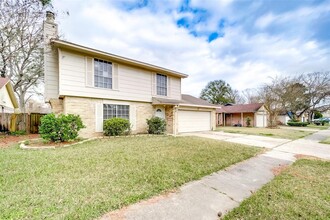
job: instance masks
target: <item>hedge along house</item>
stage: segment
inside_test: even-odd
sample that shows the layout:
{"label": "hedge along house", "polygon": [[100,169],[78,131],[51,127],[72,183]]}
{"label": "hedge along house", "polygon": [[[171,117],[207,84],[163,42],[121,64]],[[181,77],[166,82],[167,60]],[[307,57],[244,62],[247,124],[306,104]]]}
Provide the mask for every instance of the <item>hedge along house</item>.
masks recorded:
{"label": "hedge along house", "polygon": [[[167,124],[167,133],[175,135],[180,132],[200,131],[215,129],[216,125],[215,117],[216,107],[191,96],[181,95],[181,80],[189,76],[179,72],[101,51],[58,39],[57,25],[54,21],[54,14],[48,11],[44,25],[45,53],[44,58],[45,62],[45,101],[50,103],[53,113],[76,114],[80,115],[86,127],[81,133],[82,136],[94,136],[103,132],[103,121],[108,118],[119,117],[128,119],[132,125],[132,133],[147,133],[146,119],[156,116],[164,118]],[[192,122],[196,125],[191,126]]]}
{"label": "hedge along house", "polygon": [[243,104],[224,106],[222,106],[216,110],[217,126],[239,126],[239,125],[243,126],[247,126],[247,118],[251,118],[250,125],[250,126],[259,127],[267,127],[267,122],[268,114],[265,108],[264,107],[263,103],[255,103],[251,104]]}

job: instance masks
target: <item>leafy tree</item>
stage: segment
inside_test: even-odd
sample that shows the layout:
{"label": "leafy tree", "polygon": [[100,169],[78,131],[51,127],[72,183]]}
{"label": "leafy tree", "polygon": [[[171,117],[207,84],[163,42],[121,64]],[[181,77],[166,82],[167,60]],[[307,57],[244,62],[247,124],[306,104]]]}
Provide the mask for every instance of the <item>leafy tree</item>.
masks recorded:
{"label": "leafy tree", "polygon": [[233,90],[229,84],[222,80],[216,80],[208,83],[206,87],[202,90],[200,97],[200,98],[205,100],[213,104],[218,104],[235,103],[235,97],[237,96],[238,92],[237,90]]}
{"label": "leafy tree", "polygon": [[318,111],[317,110],[314,114],[314,119],[318,119],[323,117],[322,113],[321,113]]}
{"label": "leafy tree", "polygon": [[24,112],[25,102],[35,93],[37,86],[43,82],[43,35],[42,24],[46,7],[50,6],[51,0],[2,0],[0,3],[0,59],[0,73],[1,77],[7,77],[11,80],[15,92],[19,98],[20,109]]}

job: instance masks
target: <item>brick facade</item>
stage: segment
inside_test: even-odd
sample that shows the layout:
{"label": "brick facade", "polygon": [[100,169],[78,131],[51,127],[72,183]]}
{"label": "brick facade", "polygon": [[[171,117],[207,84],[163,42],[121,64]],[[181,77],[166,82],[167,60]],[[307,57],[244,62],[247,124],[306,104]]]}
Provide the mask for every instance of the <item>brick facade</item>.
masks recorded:
{"label": "brick facade", "polygon": [[[86,137],[90,137],[102,135],[102,132],[95,132],[96,128],[96,104],[103,104],[103,100],[99,99],[90,98],[76,97],[67,96],[62,99],[51,100],[52,110],[56,115],[61,113],[66,114],[79,114],[83,122],[86,127],[80,131],[80,136]],[[116,104],[128,104],[134,108],[136,112],[135,119],[136,122],[135,129],[132,130],[132,134],[147,133],[147,126],[146,119],[151,118],[154,114],[154,107],[149,103],[132,102],[128,102],[112,101]],[[111,100],[106,100],[107,103],[111,103]]]}

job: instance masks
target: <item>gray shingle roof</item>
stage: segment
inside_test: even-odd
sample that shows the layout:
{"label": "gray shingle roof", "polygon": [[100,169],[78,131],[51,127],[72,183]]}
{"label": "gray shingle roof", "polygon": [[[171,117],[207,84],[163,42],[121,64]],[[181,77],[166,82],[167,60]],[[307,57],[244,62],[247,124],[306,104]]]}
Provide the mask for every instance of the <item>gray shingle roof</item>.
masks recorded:
{"label": "gray shingle roof", "polygon": [[188,105],[195,106],[200,106],[217,108],[218,106],[211,104],[206,101],[187,94],[182,94],[182,98],[181,100],[173,99],[169,99],[154,97],[152,100],[152,104],[157,105],[155,104],[173,105],[183,105],[190,106]]}

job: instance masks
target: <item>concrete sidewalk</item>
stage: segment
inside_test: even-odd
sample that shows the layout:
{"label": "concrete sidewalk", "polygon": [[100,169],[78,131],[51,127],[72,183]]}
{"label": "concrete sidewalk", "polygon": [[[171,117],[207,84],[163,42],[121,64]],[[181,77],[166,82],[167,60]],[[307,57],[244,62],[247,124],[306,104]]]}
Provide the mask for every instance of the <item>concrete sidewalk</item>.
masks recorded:
{"label": "concrete sidewalk", "polygon": [[274,177],[273,171],[282,166],[291,164],[295,159],[294,155],[290,153],[272,152],[268,152],[237,164],[218,172],[214,173],[199,180],[188,183],[181,187],[178,192],[163,196],[156,197],[149,200],[134,204],[124,209],[109,213],[101,218],[102,220],[111,219],[146,220],[161,219],[159,220],[182,219],[198,220],[203,219],[207,220],[212,219],[217,220],[219,211],[223,215],[233,208],[238,206],[241,201],[248,197],[254,192],[260,188]]}
{"label": "concrete sidewalk", "polygon": [[184,134],[233,142],[256,146],[269,148],[270,150],[262,154],[205,177],[200,180],[188,183],[181,187],[177,192],[166,195],[161,195],[150,199],[107,214],[100,218],[103,220],[108,219],[148,220],[155,219],[186,219],[197,220],[202,219],[209,220],[218,219],[218,213],[225,214],[232,209],[238,206],[244,199],[248,197],[254,192],[273,179],[275,171],[283,166],[292,164],[295,160],[295,154],[303,154],[320,157],[326,159],[330,159],[330,146],[317,143],[321,140],[330,135],[330,130],[325,130],[316,133],[303,139],[293,141],[259,136],[218,132],[207,132]]}

